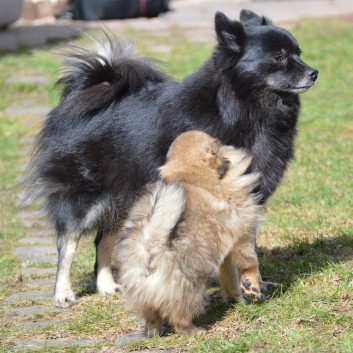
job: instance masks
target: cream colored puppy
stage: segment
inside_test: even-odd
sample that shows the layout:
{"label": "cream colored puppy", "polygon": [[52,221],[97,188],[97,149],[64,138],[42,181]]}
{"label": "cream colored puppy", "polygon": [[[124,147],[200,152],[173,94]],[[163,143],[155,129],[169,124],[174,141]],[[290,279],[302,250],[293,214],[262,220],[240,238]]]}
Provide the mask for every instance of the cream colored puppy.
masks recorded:
{"label": "cream colored puppy", "polygon": [[132,208],[122,230],[119,233],[115,256],[120,265],[120,282],[124,289],[127,307],[146,319],[146,335],[151,336],[161,333],[162,321],[166,317],[178,333],[194,333],[200,330],[192,324],[192,319],[203,307],[207,279],[211,276],[218,276],[227,300],[242,302],[244,296],[251,299],[260,299],[259,274],[254,235],[257,224],[258,210],[254,197],[251,193],[258,179],[259,174],[244,174],[252,161],[243,151],[221,145],[219,141],[202,132],[192,131],[181,134],[170,147],[165,165],[160,168],[161,181],[149,186],[146,192]]}

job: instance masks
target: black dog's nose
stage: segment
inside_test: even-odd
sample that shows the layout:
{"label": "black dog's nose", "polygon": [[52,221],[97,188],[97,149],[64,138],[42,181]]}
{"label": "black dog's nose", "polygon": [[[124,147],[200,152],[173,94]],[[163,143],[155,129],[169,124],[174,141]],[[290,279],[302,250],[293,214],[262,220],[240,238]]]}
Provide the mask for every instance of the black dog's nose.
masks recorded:
{"label": "black dog's nose", "polygon": [[315,82],[317,80],[318,74],[318,70],[316,69],[311,69],[306,73],[309,75],[313,82]]}

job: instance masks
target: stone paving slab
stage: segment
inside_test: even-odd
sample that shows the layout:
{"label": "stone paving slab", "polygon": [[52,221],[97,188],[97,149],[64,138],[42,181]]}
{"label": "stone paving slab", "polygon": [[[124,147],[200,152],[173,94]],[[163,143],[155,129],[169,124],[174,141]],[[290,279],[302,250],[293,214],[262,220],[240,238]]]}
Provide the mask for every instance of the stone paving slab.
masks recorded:
{"label": "stone paving slab", "polygon": [[31,47],[40,46],[46,44],[48,40],[70,38],[77,34],[87,27],[87,23],[79,21],[72,22],[64,20],[57,20],[54,24],[32,25],[20,25],[16,26],[16,24],[11,26],[5,31],[0,31],[0,50],[7,51],[14,51],[19,48],[24,47]]}
{"label": "stone paving slab", "polygon": [[20,301],[29,300],[48,300],[52,298],[53,296],[53,290],[42,290],[40,291],[35,291],[21,292],[10,295],[9,297],[5,299],[5,302],[10,303],[15,303]]}
{"label": "stone paving slab", "polygon": [[5,84],[24,84],[45,84],[49,82],[49,78],[47,76],[37,75],[28,75],[24,76],[12,76],[5,80]]}
{"label": "stone paving slab", "polygon": [[39,117],[43,117],[45,116],[50,112],[51,108],[49,105],[29,105],[28,107],[24,106],[13,105],[5,109],[5,115],[9,116],[10,117],[14,117],[33,115],[38,116],[37,121],[40,122],[41,118]]}
{"label": "stone paving slab", "polygon": [[45,218],[45,213],[40,210],[32,210],[24,209],[18,212],[17,211],[17,216],[22,219],[30,219],[31,221]]}
{"label": "stone paving slab", "polygon": [[133,331],[126,334],[119,336],[115,339],[115,344],[119,346],[123,345],[140,340],[146,338],[143,331]]}
{"label": "stone paving slab", "polygon": [[50,306],[41,306],[21,307],[13,308],[12,307],[11,312],[16,315],[25,318],[32,317],[36,315],[41,315],[49,313],[54,313],[61,312],[67,309],[62,309],[56,308],[52,305]]}
{"label": "stone paving slab", "polygon": [[32,246],[30,247],[16,247],[15,250],[15,254],[23,261],[30,263],[42,262],[49,263],[56,263],[57,261],[57,252],[56,247],[52,246],[46,246],[40,247]]}
{"label": "stone paving slab", "polygon": [[29,233],[30,233],[31,236],[36,237],[41,237],[45,238],[47,237],[51,237],[55,240],[56,238],[54,234],[54,230],[51,228],[45,228],[43,229],[31,229]]}
{"label": "stone paving slab", "polygon": [[48,275],[56,274],[57,269],[56,268],[56,267],[41,268],[33,267],[28,267],[30,268],[26,268],[22,269],[22,273],[25,275],[29,276],[33,275],[37,276]]}
{"label": "stone paving slab", "polygon": [[53,237],[29,237],[27,238],[23,238],[18,241],[22,244],[26,244],[28,245],[37,244],[50,245],[54,245],[55,241]]}
{"label": "stone paving slab", "polygon": [[18,328],[22,330],[29,330],[46,327],[55,325],[55,326],[64,324],[68,321],[66,320],[32,320],[28,321],[22,322],[17,325]]}
{"label": "stone paving slab", "polygon": [[63,338],[56,338],[58,339],[36,340],[19,340],[14,342],[15,347],[18,348],[33,349],[37,348],[54,347],[58,347],[81,346],[86,346],[91,344],[92,342],[88,340],[79,339]]}
{"label": "stone paving slab", "polygon": [[50,229],[51,228],[51,224],[45,219],[21,219],[21,223],[27,228],[38,228],[38,227]]}
{"label": "stone paving slab", "polygon": [[53,288],[55,284],[55,279],[53,278],[46,278],[44,279],[38,279],[30,280],[27,282],[26,283],[27,286],[31,288],[39,288],[43,289],[44,288],[49,287]]}

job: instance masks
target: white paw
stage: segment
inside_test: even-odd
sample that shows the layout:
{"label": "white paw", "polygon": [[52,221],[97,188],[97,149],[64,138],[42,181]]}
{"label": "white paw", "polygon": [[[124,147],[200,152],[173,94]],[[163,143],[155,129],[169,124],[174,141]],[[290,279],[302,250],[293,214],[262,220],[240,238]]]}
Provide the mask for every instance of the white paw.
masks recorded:
{"label": "white paw", "polygon": [[78,299],[77,298],[71,289],[67,289],[67,290],[60,291],[56,290],[55,292],[54,301],[56,307],[62,308],[66,308],[78,303]]}

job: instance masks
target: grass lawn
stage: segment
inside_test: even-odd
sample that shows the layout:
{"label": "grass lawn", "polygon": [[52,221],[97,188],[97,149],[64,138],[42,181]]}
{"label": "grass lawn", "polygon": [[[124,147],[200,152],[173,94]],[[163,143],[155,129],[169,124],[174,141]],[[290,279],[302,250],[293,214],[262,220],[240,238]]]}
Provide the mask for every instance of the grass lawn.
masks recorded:
{"label": "grass lawn", "polygon": [[[298,131],[296,158],[290,165],[283,183],[268,203],[258,235],[258,247],[262,276],[270,280],[281,283],[280,287],[267,294],[266,302],[258,304],[228,306],[219,299],[215,290],[207,310],[195,321],[210,328],[207,334],[195,337],[170,336],[143,340],[123,347],[123,351],[176,348],[183,352],[314,352],[353,352],[353,99],[353,22],[347,19],[327,20],[302,20],[290,29],[301,44],[304,60],[320,72],[317,84],[302,96],[302,111]],[[18,52],[0,57],[0,195],[0,346],[3,351],[10,351],[14,340],[65,337],[90,338],[95,344],[90,348],[47,348],[39,352],[113,352],[114,338],[119,334],[136,328],[137,324],[123,311],[120,298],[101,298],[94,293],[94,282],[92,273],[94,249],[88,238],[82,240],[73,274],[76,292],[81,293],[80,303],[69,311],[56,314],[45,314],[44,319],[69,319],[66,324],[22,332],[17,329],[18,318],[8,316],[10,306],[3,301],[10,293],[21,290],[20,265],[12,250],[28,231],[16,216],[18,195],[17,181],[26,155],[30,148],[29,137],[34,136],[40,127],[37,117],[30,114],[10,114],[11,108],[24,103],[54,105],[58,102],[58,91],[53,88],[59,66],[61,46],[52,45],[45,48]],[[172,27],[165,37],[141,32],[131,31],[142,54],[156,57],[167,62],[166,71],[178,79],[195,70],[210,55],[210,43],[200,44],[190,43],[180,37],[180,29]],[[9,77],[42,75],[48,78],[47,82],[40,84],[10,82]],[[150,43],[159,44],[170,43],[172,51],[159,53],[149,50]]]}

